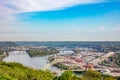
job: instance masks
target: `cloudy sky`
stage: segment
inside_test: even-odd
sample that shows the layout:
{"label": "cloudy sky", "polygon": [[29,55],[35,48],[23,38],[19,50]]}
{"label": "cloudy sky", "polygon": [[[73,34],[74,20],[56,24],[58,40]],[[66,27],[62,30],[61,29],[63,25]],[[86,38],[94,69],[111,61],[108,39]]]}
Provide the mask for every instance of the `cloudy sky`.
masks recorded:
{"label": "cloudy sky", "polygon": [[120,0],[0,0],[0,41],[120,41]]}

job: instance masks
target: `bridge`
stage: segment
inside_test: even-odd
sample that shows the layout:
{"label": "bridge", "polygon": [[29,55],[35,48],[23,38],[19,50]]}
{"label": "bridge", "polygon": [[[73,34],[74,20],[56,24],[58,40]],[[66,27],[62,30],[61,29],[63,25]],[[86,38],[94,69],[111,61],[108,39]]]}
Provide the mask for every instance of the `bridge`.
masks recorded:
{"label": "bridge", "polygon": [[9,52],[12,51],[28,51],[29,49],[30,48],[22,47],[9,47],[2,50]]}

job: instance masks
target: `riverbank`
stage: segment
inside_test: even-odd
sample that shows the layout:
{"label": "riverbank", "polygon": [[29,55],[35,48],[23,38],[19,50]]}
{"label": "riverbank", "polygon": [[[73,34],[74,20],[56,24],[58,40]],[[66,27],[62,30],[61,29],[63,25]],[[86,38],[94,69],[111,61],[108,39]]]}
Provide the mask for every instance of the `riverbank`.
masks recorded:
{"label": "riverbank", "polygon": [[9,52],[2,51],[2,53],[0,55],[0,61],[1,61],[10,54],[7,53]]}
{"label": "riverbank", "polygon": [[[25,66],[26,66],[36,69],[43,69],[45,65],[49,64],[48,61],[48,55],[46,56],[37,56],[33,57],[29,56],[29,54],[25,51],[11,51],[10,53],[9,51],[9,56],[4,58],[3,61],[6,62],[17,62],[23,64]],[[53,71],[57,69],[58,68],[54,68],[51,66],[49,70],[53,70]]]}

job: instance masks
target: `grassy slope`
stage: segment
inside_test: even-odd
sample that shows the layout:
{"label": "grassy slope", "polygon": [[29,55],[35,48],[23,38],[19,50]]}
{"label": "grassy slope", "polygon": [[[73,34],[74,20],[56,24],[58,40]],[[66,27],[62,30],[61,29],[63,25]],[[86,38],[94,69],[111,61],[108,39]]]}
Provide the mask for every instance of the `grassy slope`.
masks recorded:
{"label": "grassy slope", "polygon": [[12,63],[0,62],[0,80],[116,80],[116,79],[110,76],[106,76],[101,74],[101,73],[94,71],[90,71],[92,70],[85,72],[86,73],[81,75],[83,76],[79,77],[78,77],[71,72],[69,71],[65,72],[60,76],[58,77],[52,74],[51,72],[47,71],[38,70],[30,68],[24,67],[22,64],[18,63]]}
{"label": "grassy slope", "polygon": [[37,70],[30,68],[25,67],[21,64],[17,63],[10,63],[0,62],[0,80],[53,80],[53,79],[55,76],[51,73],[48,71]]}

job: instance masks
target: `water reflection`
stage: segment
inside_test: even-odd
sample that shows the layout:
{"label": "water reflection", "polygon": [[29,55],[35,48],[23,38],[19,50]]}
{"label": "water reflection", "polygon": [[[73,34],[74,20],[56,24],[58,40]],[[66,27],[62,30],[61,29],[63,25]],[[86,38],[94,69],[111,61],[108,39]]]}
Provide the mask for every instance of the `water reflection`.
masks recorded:
{"label": "water reflection", "polygon": [[11,52],[10,52],[8,57],[4,58],[3,61],[10,62],[18,62],[26,66],[39,69],[42,69],[44,66],[45,65],[47,64],[47,60],[48,56],[36,57],[30,57],[27,52],[23,51],[25,52],[21,51],[13,51]]}

